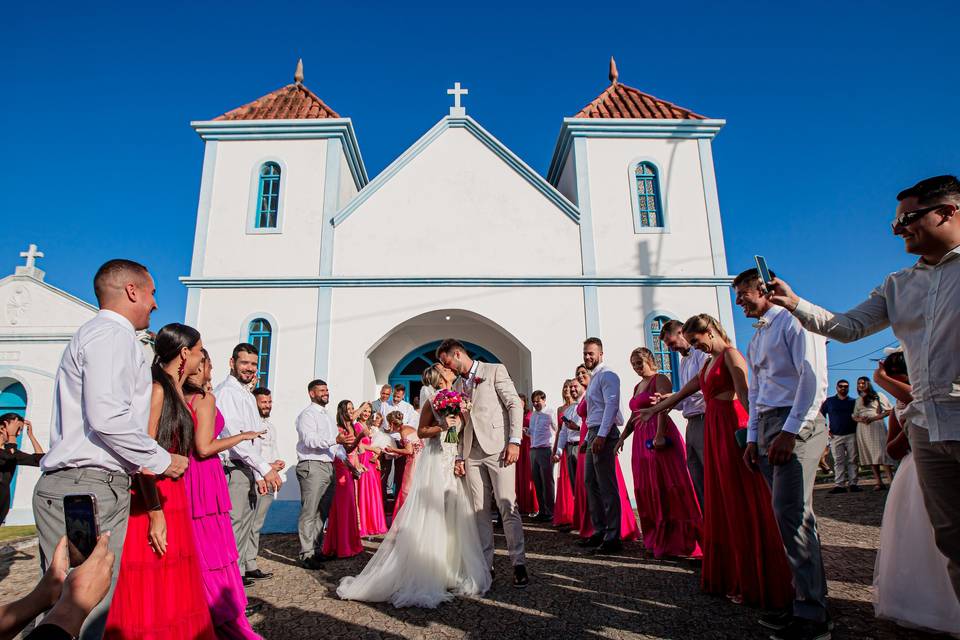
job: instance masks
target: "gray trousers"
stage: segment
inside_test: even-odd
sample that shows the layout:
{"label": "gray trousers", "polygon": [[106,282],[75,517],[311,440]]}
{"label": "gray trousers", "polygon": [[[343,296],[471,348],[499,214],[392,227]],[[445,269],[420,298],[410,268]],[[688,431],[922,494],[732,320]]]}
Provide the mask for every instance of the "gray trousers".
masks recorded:
{"label": "gray trousers", "polygon": [[245,561],[246,567],[246,571],[254,571],[258,570],[257,559],[259,553],[260,539],[260,534],[270,507],[274,501],[274,497],[272,493],[263,494],[258,496],[253,523],[250,534],[250,539],[247,548],[247,555]]}
{"label": "gray trousers", "polygon": [[576,482],[578,459],[580,454],[579,451],[579,442],[574,443],[568,443],[566,446],[566,460],[568,475],[568,477],[573,495],[576,495]]}
{"label": "gray trousers", "polygon": [[298,533],[301,547],[299,559],[304,560],[321,555],[324,531],[336,488],[333,463],[313,460],[307,460],[297,463],[296,472],[301,494],[301,509],[298,521]]}
{"label": "gray trousers", "polygon": [[758,423],[758,444],[760,455],[760,469],[771,489],[773,511],[779,527],[787,558],[792,570],[793,582],[796,591],[793,612],[795,616],[816,621],[825,621],[827,617],[827,587],[815,517],[812,506],[812,493],[820,457],[825,448],[827,435],[822,422],[814,421],[805,425],[797,436],[793,456],[784,464],[775,466],[770,464],[766,455],[767,447],[781,431],[791,409],[787,407],[760,413]]}
{"label": "gray trousers", "polygon": [[585,481],[591,518],[596,536],[602,536],[604,541],[616,541],[620,539],[621,511],[619,489],[616,477],[616,444],[620,434],[617,428],[613,427],[606,437],[605,445],[599,454],[593,454],[592,445],[598,434],[597,428],[589,428],[587,434],[587,448],[585,464]]}
{"label": "gray trousers", "polygon": [[247,559],[250,554],[251,533],[256,515],[257,489],[253,471],[242,463],[232,461],[224,466],[227,476],[228,489],[231,501],[231,522],[238,549],[238,564],[241,575],[252,569],[247,566]]}
{"label": "gray trousers", "polygon": [[553,451],[551,447],[530,448],[530,456],[531,470],[541,515],[553,517],[555,498],[555,487],[552,458]]}
{"label": "gray trousers", "polygon": [[111,585],[106,597],[94,608],[84,622],[79,635],[82,640],[99,640],[104,632],[107,616],[119,573],[130,508],[130,476],[124,473],[111,473],[91,468],[64,470],[43,475],[37,483],[33,494],[33,510],[39,537],[41,571],[45,571],[59,541],[66,533],[63,505],[63,497],[69,494],[93,494],[96,498],[99,533],[111,532],[109,548],[115,555]]}
{"label": "gray trousers", "polygon": [[704,509],[704,414],[688,417],[685,435],[686,449],[686,462],[701,509]]}
{"label": "gray trousers", "polygon": [[930,442],[928,429],[910,426],[908,432],[925,504],[934,530],[935,540],[938,548],[948,560],[948,571],[955,594],[960,598],[960,441]]}
{"label": "gray trousers", "polygon": [[859,465],[856,433],[846,435],[836,435],[830,436],[830,444],[834,460],[834,467],[835,483],[838,487],[857,486],[858,482],[858,469]]}

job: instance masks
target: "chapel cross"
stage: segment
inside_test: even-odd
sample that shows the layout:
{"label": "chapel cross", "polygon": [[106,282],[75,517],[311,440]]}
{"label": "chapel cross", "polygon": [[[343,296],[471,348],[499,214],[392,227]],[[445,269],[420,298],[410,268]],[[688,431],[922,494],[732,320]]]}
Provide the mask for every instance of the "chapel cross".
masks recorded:
{"label": "chapel cross", "polygon": [[455,82],[454,88],[447,90],[447,95],[454,95],[454,106],[450,108],[450,116],[461,117],[466,115],[465,109],[461,105],[461,96],[469,93],[468,89],[462,89],[460,82]]}
{"label": "chapel cross", "polygon": [[36,258],[44,258],[44,253],[37,250],[37,246],[31,243],[28,248],[28,250],[24,252],[20,252],[19,256],[27,259],[26,266],[27,269],[33,269],[37,266],[35,264]]}

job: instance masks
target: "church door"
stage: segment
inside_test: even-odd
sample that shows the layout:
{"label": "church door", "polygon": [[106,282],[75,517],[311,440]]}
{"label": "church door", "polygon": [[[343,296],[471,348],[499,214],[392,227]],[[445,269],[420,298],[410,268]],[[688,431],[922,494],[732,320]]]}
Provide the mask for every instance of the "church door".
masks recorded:
{"label": "church door", "polygon": [[[0,379],[0,415],[8,413],[15,413],[23,417],[25,416],[27,404],[27,396],[26,391],[22,384],[9,378]],[[18,473],[16,468],[15,468],[10,487],[10,500],[12,505],[15,492]],[[17,447],[20,448],[25,435],[25,429],[23,429],[18,436],[17,441]]]}
{"label": "church door", "polygon": [[[435,351],[441,341],[435,341],[413,350],[400,360],[390,373],[388,381],[390,385],[403,384],[406,388],[406,398],[408,402],[412,402],[412,398],[418,397],[422,386],[421,378],[424,370],[436,362]],[[499,364],[500,360],[486,349],[474,344],[465,342],[464,345],[470,358],[484,362]]]}

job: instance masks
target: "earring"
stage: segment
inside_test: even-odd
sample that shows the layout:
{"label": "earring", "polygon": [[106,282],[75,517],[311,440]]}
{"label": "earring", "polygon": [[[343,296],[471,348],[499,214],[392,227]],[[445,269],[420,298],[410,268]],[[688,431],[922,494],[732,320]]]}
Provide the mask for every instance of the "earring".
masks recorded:
{"label": "earring", "polygon": [[181,358],[180,364],[178,368],[178,380],[182,380],[184,374],[185,364],[185,359],[182,355]]}

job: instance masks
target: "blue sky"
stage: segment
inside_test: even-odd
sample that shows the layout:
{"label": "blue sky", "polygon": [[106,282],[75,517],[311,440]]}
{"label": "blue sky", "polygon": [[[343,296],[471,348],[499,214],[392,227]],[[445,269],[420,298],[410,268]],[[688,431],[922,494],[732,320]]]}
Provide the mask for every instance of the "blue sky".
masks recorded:
{"label": "blue sky", "polygon": [[[368,172],[374,176],[447,112],[446,88],[459,80],[470,89],[468,112],[542,174],[546,171],[562,118],[573,114],[607,87],[607,59],[615,54],[622,82],[728,123],[715,141],[714,150],[730,271],[735,274],[759,253],[802,294],[836,309],[856,303],[889,272],[913,262],[888,230],[897,191],[926,176],[960,172],[956,29],[960,8],[955,2],[807,2],[792,8],[785,3],[687,2],[682,5],[622,3],[285,3],[211,3],[15,3],[0,27],[0,48],[7,62],[1,111],[6,168],[2,173],[4,234],[0,234],[0,272],[11,272],[27,242],[36,242],[47,255],[40,263],[52,284],[92,301],[91,275],[105,259],[124,255],[148,263],[158,282],[160,307],[153,325],[182,319],[186,292],[176,279],[189,271],[203,146],[187,123],[214,117],[290,82],[297,58],[304,57],[307,85],[340,113],[353,119]],[[865,357],[843,364],[893,340],[888,332],[854,345],[831,345],[832,378],[857,376],[873,366]],[[743,347],[752,331],[736,310],[738,340]]]}

